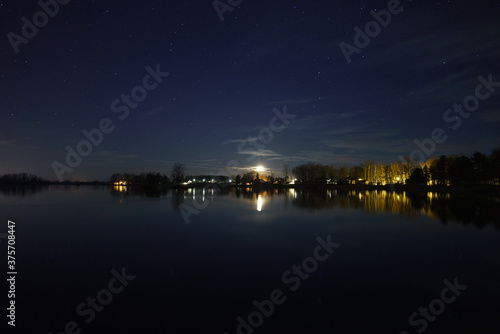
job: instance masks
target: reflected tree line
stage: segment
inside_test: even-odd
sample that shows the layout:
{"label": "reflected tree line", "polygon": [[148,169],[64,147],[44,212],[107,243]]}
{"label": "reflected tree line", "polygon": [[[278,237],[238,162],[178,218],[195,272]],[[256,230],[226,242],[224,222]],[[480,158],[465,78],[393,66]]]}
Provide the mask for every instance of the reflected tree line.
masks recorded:
{"label": "reflected tree line", "polygon": [[26,173],[19,173],[15,174],[7,174],[0,176],[0,193],[7,196],[24,196],[33,195],[44,190],[48,189],[49,182],[35,175]]}
{"label": "reflected tree line", "polygon": [[408,192],[391,192],[383,190],[369,191],[343,190],[333,189],[324,191],[300,190],[292,191],[293,204],[308,210],[332,210],[337,208],[362,210],[370,214],[388,213],[404,215],[410,218],[423,214],[435,219],[439,219],[442,223],[457,222],[464,224],[473,224],[477,227],[484,227],[490,223],[494,224],[495,228],[500,229],[500,197],[490,196],[471,196],[456,194],[432,192],[418,192],[414,193]]}
{"label": "reflected tree line", "polygon": [[[466,195],[458,193],[428,192],[394,192],[383,190],[323,189],[304,189],[280,188],[257,190],[250,188],[218,187],[198,189],[194,188],[182,189],[163,187],[124,187],[116,186],[110,188],[110,192],[113,197],[125,198],[138,196],[158,199],[162,198],[169,199],[171,206],[177,211],[181,203],[195,199],[200,203],[207,201],[212,201],[219,196],[230,196],[256,202],[259,196],[265,201],[271,201],[275,198],[285,197],[285,205],[293,205],[310,211],[319,210],[333,210],[338,208],[347,209],[362,210],[369,214],[388,213],[404,215],[410,218],[423,214],[435,219],[439,219],[442,223],[457,222],[464,224],[473,224],[480,229],[492,222],[496,228],[500,230],[500,196],[488,196],[479,194],[471,195]],[[49,190],[50,186],[27,185],[19,186],[0,187],[0,194],[11,196],[25,196],[32,195]]]}
{"label": "reflected tree line", "polygon": [[284,206],[291,205],[310,211],[344,209],[361,210],[369,214],[375,214],[388,213],[406,216],[411,219],[423,215],[439,220],[443,223],[454,222],[465,224],[472,224],[479,228],[486,226],[491,223],[500,231],[500,197],[496,196],[469,195],[437,192],[394,192],[383,190],[321,189],[306,189],[280,188],[257,190],[251,188],[217,187],[205,189],[195,188],[184,189],[164,188],[150,188],[132,187],[124,191],[111,190],[113,196],[122,197],[143,196],[151,198],[163,198],[168,199],[173,209],[179,211],[179,205],[185,201],[189,204],[194,200],[201,204],[207,201],[213,201],[220,196],[232,196],[257,203],[259,197],[264,201],[263,211],[267,202],[284,197]]}
{"label": "reflected tree line", "polygon": [[440,221],[445,224],[449,222],[458,222],[464,224],[473,224],[477,227],[484,227],[490,223],[494,224],[495,228],[500,229],[500,197],[492,196],[469,196],[457,194],[430,192],[425,193],[397,192],[391,192],[383,190],[369,191],[343,190],[334,189],[330,190],[296,190],[290,189],[289,195],[292,199],[292,204],[308,210],[333,210],[337,208],[362,210],[369,214],[388,213],[402,215],[412,218],[423,214]]}

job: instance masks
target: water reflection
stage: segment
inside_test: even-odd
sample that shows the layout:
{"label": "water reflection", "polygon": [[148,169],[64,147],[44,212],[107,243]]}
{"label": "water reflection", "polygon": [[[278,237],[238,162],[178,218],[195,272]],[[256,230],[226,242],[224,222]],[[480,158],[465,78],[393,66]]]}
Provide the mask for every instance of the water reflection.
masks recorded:
{"label": "water reflection", "polygon": [[343,209],[362,210],[369,214],[379,214],[388,213],[405,216],[410,219],[422,215],[437,219],[443,223],[452,222],[458,222],[464,224],[473,224],[479,228],[483,227],[492,222],[496,228],[500,230],[500,197],[474,196],[468,196],[457,194],[431,192],[423,193],[392,192],[383,190],[369,191],[329,189],[328,190],[278,189],[255,191],[249,190],[232,190],[236,197],[254,201],[258,211],[262,211],[265,203],[275,197],[282,197],[285,205],[290,203],[294,206],[310,211]]}
{"label": "water reflection", "polygon": [[285,207],[292,205],[308,211],[341,209],[362,210],[369,214],[379,214],[388,213],[405,216],[411,219],[420,215],[424,215],[439,220],[443,223],[452,222],[458,222],[464,224],[473,224],[478,227],[482,227],[492,222],[500,230],[500,197],[484,196],[478,196],[431,192],[414,193],[402,192],[392,192],[384,190],[372,190],[327,189],[319,190],[285,188],[287,189],[275,189],[253,190],[249,188],[230,188],[222,189],[216,186],[208,188],[173,189],[163,188],[144,188],[116,186],[110,190],[113,196],[127,197],[132,196],[144,196],[152,198],[170,197],[172,207],[177,211],[180,204],[186,200],[195,201],[201,205],[207,202],[212,203],[218,197],[227,196],[245,200],[253,201],[257,211],[266,211],[266,202],[272,201],[274,197],[283,199]]}
{"label": "water reflection", "polygon": [[262,206],[263,202],[262,197],[259,193],[258,195],[257,202],[257,211],[260,211],[258,212],[262,211]]}
{"label": "water reflection", "polygon": [[[181,204],[185,201],[189,206],[194,200],[202,207],[220,197],[228,197],[234,200],[253,201],[252,205],[257,211],[276,210],[276,206],[265,205],[276,198],[283,203],[283,210],[287,209],[290,205],[308,211],[344,209],[361,210],[369,214],[379,214],[388,213],[405,216],[411,219],[420,215],[424,215],[440,221],[445,224],[449,222],[458,222],[464,224],[473,224],[477,227],[481,228],[491,223],[500,230],[500,196],[470,195],[433,192],[421,192],[417,193],[403,192],[392,192],[384,190],[325,189],[319,190],[286,188],[253,190],[249,188],[222,188],[215,185],[205,188],[173,189],[162,187],[139,187],[120,185],[116,185],[108,188],[111,195],[122,203],[126,198],[139,197],[155,198],[160,200],[164,198],[169,200],[173,209],[178,211]],[[7,196],[24,196],[37,195],[55,188],[70,191],[84,188],[73,186],[13,186],[9,187],[0,187],[0,194]],[[103,187],[89,186],[96,189],[103,189]]]}
{"label": "water reflection", "polygon": [[51,186],[0,186],[0,192],[2,195],[9,196],[19,196],[26,197],[24,196],[34,195],[41,192],[48,191],[51,189]]}
{"label": "water reflection", "polygon": [[121,197],[119,198],[127,197],[142,196],[150,198],[159,198],[167,195],[170,189],[163,187],[138,187],[122,185],[115,185],[109,188],[110,192],[113,197]]}
{"label": "water reflection", "polygon": [[117,192],[126,192],[127,190],[127,186],[121,185],[114,185],[113,188],[114,191]]}

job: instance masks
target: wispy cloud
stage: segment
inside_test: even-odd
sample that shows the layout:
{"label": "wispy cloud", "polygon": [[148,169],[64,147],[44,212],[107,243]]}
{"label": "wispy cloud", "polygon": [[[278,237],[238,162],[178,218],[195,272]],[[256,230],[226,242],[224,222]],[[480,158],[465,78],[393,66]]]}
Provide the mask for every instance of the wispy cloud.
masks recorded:
{"label": "wispy cloud", "polygon": [[235,152],[235,153],[247,155],[253,155],[265,157],[275,157],[280,156],[282,155],[275,152],[272,150],[247,150],[245,151],[241,151]]}
{"label": "wispy cloud", "polygon": [[377,110],[375,109],[359,109],[361,110],[356,110],[337,112],[332,112],[320,114],[312,115],[306,115],[302,117],[296,119],[293,124],[289,126],[294,129],[309,130],[319,129],[324,128],[330,128],[333,126],[338,126],[338,121],[343,119],[357,117],[363,114],[372,112]]}
{"label": "wispy cloud", "polygon": [[104,150],[103,151],[95,152],[94,155],[100,157],[115,160],[119,160],[134,159],[138,157],[138,155],[134,154],[122,154],[118,152],[114,151],[110,151]]}
{"label": "wispy cloud", "polygon": [[4,140],[0,141],[0,148],[12,148],[16,146],[16,140],[12,139],[8,140]]}
{"label": "wispy cloud", "polygon": [[166,106],[163,106],[163,105],[148,111],[146,111],[139,113],[143,116],[151,116],[156,115],[166,110]]}
{"label": "wispy cloud", "polygon": [[234,139],[228,140],[223,143],[223,145],[234,143],[251,142],[253,142],[257,140],[258,138],[256,135],[255,137],[251,137],[242,139]]}
{"label": "wispy cloud", "polygon": [[[413,16],[406,16],[406,19],[387,27],[387,35],[395,38],[389,43],[383,43],[371,45],[372,55],[379,61],[390,62],[395,66],[403,66],[405,70],[420,71],[424,69],[432,69],[457,62],[461,63],[465,59],[475,59],[479,55],[495,61],[500,55],[497,42],[500,37],[499,22],[492,22],[491,28],[485,31],[483,26],[473,26],[462,24],[450,25],[447,20],[436,20],[435,11],[429,11],[424,14]],[[394,63],[392,59],[414,59],[416,55],[420,59],[410,67],[406,62]],[[422,33],[422,25],[425,21],[425,29]],[[363,66],[362,62],[357,66]],[[472,36],[474,38],[463,38]],[[399,33],[404,30],[404,34]]]}
{"label": "wispy cloud", "polygon": [[299,162],[308,161],[312,160],[306,155],[302,155],[299,154],[295,155],[289,155],[270,158],[267,160],[274,161],[272,160],[287,162]]}

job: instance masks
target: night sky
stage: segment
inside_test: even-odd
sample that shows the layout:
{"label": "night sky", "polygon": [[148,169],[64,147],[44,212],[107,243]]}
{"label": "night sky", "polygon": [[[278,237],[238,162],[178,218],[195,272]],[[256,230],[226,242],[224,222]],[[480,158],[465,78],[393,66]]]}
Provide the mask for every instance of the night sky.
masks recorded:
{"label": "night sky", "polygon": [[[79,142],[87,139],[81,131],[99,128],[103,118],[106,131],[88,155],[62,175],[63,180],[108,180],[113,172],[139,173],[153,171],[168,174],[175,162],[184,163],[188,174],[221,174],[228,162],[234,160],[242,173],[260,164],[277,177],[286,163],[291,167],[311,161],[337,165],[359,164],[366,160],[394,162],[418,148],[413,140],[430,138],[434,128],[442,128],[448,138],[436,146],[433,155],[487,153],[500,145],[500,84],[490,87],[495,92],[480,102],[466,118],[457,113],[446,114],[446,110],[474,95],[481,76],[500,83],[500,2],[493,1],[401,1],[402,12],[391,15],[391,21],[370,39],[370,43],[351,55],[348,63],[339,44],[345,42],[354,47],[355,27],[365,30],[365,24],[375,19],[369,12],[387,10],[388,1],[234,1],[238,5],[224,12],[222,22],[211,1],[63,1],[54,17],[37,15],[42,25],[36,34],[13,47],[12,36],[34,33],[27,28],[22,32],[23,16],[33,23],[33,16],[42,9],[35,1],[10,1],[0,3],[0,83],[0,174],[27,172],[56,181],[53,161],[66,165],[67,146],[76,150]],[[132,93],[142,101],[123,102],[121,97]],[[285,109],[290,116],[284,121],[273,119]],[[158,69],[163,74],[154,76],[144,77]],[[258,156],[252,154],[253,147],[259,147]],[[480,91],[483,96],[490,91],[483,87]]]}

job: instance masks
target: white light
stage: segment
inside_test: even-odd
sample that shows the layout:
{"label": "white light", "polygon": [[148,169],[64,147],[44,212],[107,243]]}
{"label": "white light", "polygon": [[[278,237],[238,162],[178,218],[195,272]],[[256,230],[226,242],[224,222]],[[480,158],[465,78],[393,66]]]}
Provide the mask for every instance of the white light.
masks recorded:
{"label": "white light", "polygon": [[266,169],[262,166],[256,166],[255,168],[257,172],[264,172],[265,170]]}
{"label": "white light", "polygon": [[262,207],[263,201],[261,196],[259,193],[257,200],[257,211],[260,211],[258,212],[262,211]]}

